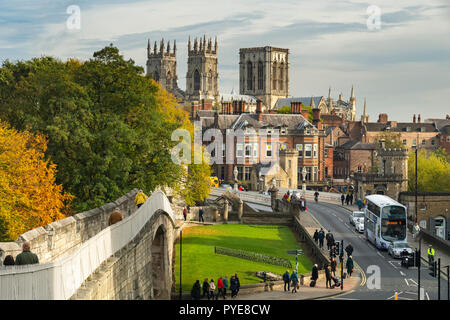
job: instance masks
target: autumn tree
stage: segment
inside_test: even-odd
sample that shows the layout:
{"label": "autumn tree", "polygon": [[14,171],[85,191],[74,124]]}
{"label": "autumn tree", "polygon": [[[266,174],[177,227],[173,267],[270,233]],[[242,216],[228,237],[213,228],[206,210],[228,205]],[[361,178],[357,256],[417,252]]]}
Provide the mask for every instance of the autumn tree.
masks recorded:
{"label": "autumn tree", "polygon": [[21,234],[31,229],[48,224],[65,217],[64,213],[68,208],[68,202],[72,199],[71,195],[63,193],[62,186],[55,183],[56,165],[48,160],[44,160],[47,144],[45,137],[41,134],[33,134],[28,131],[20,132],[12,128],[4,122],[0,122],[0,241],[13,241]]}
{"label": "autumn tree", "polygon": [[[417,153],[417,190],[420,192],[450,192],[450,163],[448,157],[439,149],[433,152],[428,151],[424,149],[419,149]],[[409,156],[408,165],[408,190],[412,192],[415,191],[415,172],[416,166],[415,152],[411,151]]]}

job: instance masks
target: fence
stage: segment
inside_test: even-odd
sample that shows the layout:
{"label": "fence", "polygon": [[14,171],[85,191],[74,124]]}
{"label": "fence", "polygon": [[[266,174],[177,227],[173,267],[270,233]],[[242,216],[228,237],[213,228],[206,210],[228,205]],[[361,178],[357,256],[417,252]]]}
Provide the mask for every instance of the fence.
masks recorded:
{"label": "fence", "polygon": [[155,191],[144,204],[133,214],[121,221],[103,230],[84,243],[73,253],[49,263],[33,265],[0,267],[0,300],[66,300],[73,296],[87,278],[105,261],[130,242],[137,236],[139,232],[155,213],[160,210],[165,211],[174,222],[174,215],[168,199],[162,191]]}

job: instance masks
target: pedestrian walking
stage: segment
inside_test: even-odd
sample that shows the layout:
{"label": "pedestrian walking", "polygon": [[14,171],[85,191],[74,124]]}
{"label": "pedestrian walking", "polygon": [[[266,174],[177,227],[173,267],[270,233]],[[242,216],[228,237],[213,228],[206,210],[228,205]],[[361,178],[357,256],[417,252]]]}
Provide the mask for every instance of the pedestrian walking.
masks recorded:
{"label": "pedestrian walking", "polygon": [[108,220],[108,226],[110,226],[122,220],[123,218],[122,214],[119,211],[115,211],[111,213]]}
{"label": "pedestrian walking", "polygon": [[328,288],[332,289],[331,280],[331,272],[330,267],[327,263],[325,266],[325,272],[326,284],[326,288]]}
{"label": "pedestrian walking", "polygon": [[341,202],[343,206],[344,204],[345,196],[343,193],[341,196]]}
{"label": "pedestrian walking", "polygon": [[14,259],[12,255],[7,255],[4,260],[3,263],[4,266],[8,266],[15,265],[15,263]]}
{"label": "pedestrian walking", "polygon": [[420,232],[420,227],[416,221],[414,228],[413,226],[413,228],[412,233],[414,241],[415,239],[416,241],[417,236]]}
{"label": "pedestrian walking", "polygon": [[334,277],[336,277],[336,271],[337,263],[335,258],[333,258],[335,257],[331,258],[330,266],[330,270]]}
{"label": "pedestrian walking", "polygon": [[202,290],[203,292],[202,297],[203,299],[206,295],[208,297],[209,293],[208,295],[209,289],[209,285],[208,278],[205,278],[204,282],[203,283]]}
{"label": "pedestrian walking", "polygon": [[298,276],[295,270],[293,270],[292,275],[291,273],[290,280],[291,280],[293,289],[292,288],[292,293],[297,292],[298,278]]}
{"label": "pedestrian walking", "polygon": [[196,280],[191,291],[191,294],[192,300],[200,300],[201,293],[201,289],[200,285],[199,280]]}
{"label": "pedestrian walking", "polygon": [[336,249],[334,243],[333,244],[331,247],[329,253],[330,251],[330,260],[335,257],[336,257]]}
{"label": "pedestrian walking", "polygon": [[360,210],[361,211],[363,207],[363,203],[361,199],[358,199],[357,202],[358,210]]}
{"label": "pedestrian walking", "polygon": [[348,277],[351,277],[353,270],[354,265],[353,263],[352,256],[350,255],[347,260],[346,265],[347,273]]}
{"label": "pedestrian walking", "polygon": [[354,204],[353,203],[353,194],[350,194],[349,197],[350,205]]}
{"label": "pedestrian walking", "polygon": [[334,238],[333,233],[332,235],[331,230],[328,230],[328,232],[326,236],[327,245],[327,249],[330,250],[332,245],[333,245],[335,241]]}
{"label": "pedestrian walking", "polygon": [[227,289],[229,288],[229,283],[227,277],[228,276],[224,276],[223,280],[222,278],[223,284],[223,296],[225,300],[226,298]]}
{"label": "pedestrian walking", "polygon": [[188,208],[184,207],[183,212],[184,221],[186,221],[187,215],[187,209]]}
{"label": "pedestrian walking", "polygon": [[143,192],[142,190],[139,190],[135,197],[135,205],[139,208],[145,203],[148,198]]}
{"label": "pedestrian walking", "polygon": [[39,262],[38,256],[30,251],[30,243],[28,242],[24,242],[22,246],[22,253],[18,254],[16,258],[15,265],[17,265],[38,264]]}
{"label": "pedestrian walking", "polygon": [[208,296],[208,300],[214,300],[215,294],[215,289],[216,287],[213,279],[211,279],[209,283],[209,289]]}
{"label": "pedestrian walking", "polygon": [[237,275],[238,274],[235,274],[236,288],[236,297],[240,289],[240,281]]}
{"label": "pedestrian walking", "polygon": [[199,210],[199,222],[204,222],[204,217],[203,219],[204,211],[202,207],[200,207]]}
{"label": "pedestrian walking", "polygon": [[317,245],[318,243],[318,230],[316,229],[314,233],[313,238]]}
{"label": "pedestrian walking", "polygon": [[427,251],[428,255],[429,265],[431,266],[434,262],[435,251],[432,247],[432,245],[429,245],[429,247]]}
{"label": "pedestrian walking", "polygon": [[313,287],[314,287],[318,278],[318,265],[316,264],[315,263],[312,269],[311,277],[311,281],[310,286]]}
{"label": "pedestrian walking", "polygon": [[322,228],[321,228],[318,234],[319,244],[319,248],[321,249],[323,248],[323,244],[325,236],[325,234]]}
{"label": "pedestrian walking", "polygon": [[[283,274],[284,288],[285,293],[287,291],[290,291],[290,277],[289,270],[285,270],[287,271]],[[286,290],[286,286],[287,286],[287,290]]]}
{"label": "pedestrian walking", "polygon": [[234,276],[231,276],[230,281],[231,298],[235,298],[237,294],[237,287],[236,280]]}
{"label": "pedestrian walking", "polygon": [[348,193],[345,198],[346,205],[349,205],[350,198]]}
{"label": "pedestrian walking", "polygon": [[346,252],[348,257],[352,255],[353,251],[354,250],[352,245],[351,244],[350,242],[345,249]]}
{"label": "pedestrian walking", "polygon": [[218,300],[219,296],[223,296],[225,299],[223,291],[223,282],[221,276],[217,281],[217,285],[218,291],[216,296],[216,300]]}

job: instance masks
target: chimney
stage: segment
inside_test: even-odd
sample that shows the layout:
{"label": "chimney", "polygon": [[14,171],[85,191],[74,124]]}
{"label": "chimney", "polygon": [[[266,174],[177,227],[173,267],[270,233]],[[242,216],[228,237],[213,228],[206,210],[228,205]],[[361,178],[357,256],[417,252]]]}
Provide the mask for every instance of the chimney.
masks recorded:
{"label": "chimney", "polygon": [[416,116],[414,113],[413,119],[413,123],[416,123]]}
{"label": "chimney", "polygon": [[312,108],[313,116],[313,125],[316,126],[317,129],[322,130],[322,124],[320,120],[320,109],[318,108],[314,108],[313,110]]}
{"label": "chimney", "polygon": [[241,113],[245,113],[246,111],[246,101],[243,100],[242,102],[242,106]]}
{"label": "chimney", "polygon": [[291,112],[292,114],[296,114],[297,113],[296,110],[296,102],[292,101],[291,102]]}
{"label": "chimney", "polygon": [[257,119],[260,123],[262,120],[262,102],[261,100],[257,100],[256,109]]}
{"label": "chimney", "polygon": [[238,102],[237,100],[233,100],[232,103],[232,112],[233,114],[237,114],[239,113],[238,110],[239,112],[238,107]]}
{"label": "chimney", "polygon": [[202,99],[201,102],[201,110],[205,110],[205,99]]}
{"label": "chimney", "polygon": [[388,115],[386,113],[383,113],[379,114],[379,116],[378,123],[382,123],[386,124],[388,121]]}
{"label": "chimney", "polygon": [[194,119],[196,118],[197,114],[197,106],[196,102],[192,102],[191,105],[191,118]]}
{"label": "chimney", "polygon": [[419,113],[417,122],[420,123],[421,123],[421,116]]}

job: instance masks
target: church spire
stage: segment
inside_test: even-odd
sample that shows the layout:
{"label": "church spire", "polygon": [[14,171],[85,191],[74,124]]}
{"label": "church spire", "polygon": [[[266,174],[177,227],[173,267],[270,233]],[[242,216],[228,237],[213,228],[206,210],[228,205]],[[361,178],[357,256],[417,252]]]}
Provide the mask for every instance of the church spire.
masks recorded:
{"label": "church spire", "polygon": [[203,42],[203,52],[206,52],[206,36],[204,33]]}
{"label": "church spire", "polygon": [[313,97],[311,97],[311,103],[310,104],[312,109],[316,108]]}
{"label": "church spire", "polygon": [[218,44],[217,39],[217,35],[215,38],[215,46],[214,53],[217,53]]}
{"label": "church spire", "polygon": [[192,51],[191,50],[191,39],[189,34],[188,45],[188,52]]}
{"label": "church spire", "polygon": [[167,46],[167,54],[170,54],[170,41],[169,39]]}
{"label": "church spire", "polygon": [[364,98],[364,106],[363,110],[362,121],[363,123],[367,123],[368,122],[366,111],[366,98]]}
{"label": "church spire", "polygon": [[176,40],[174,40],[174,43],[173,54],[176,55]]}
{"label": "church spire", "polygon": [[352,84],[351,94],[351,98],[355,98],[354,93],[354,88]]}
{"label": "church spire", "polygon": [[149,58],[151,54],[151,43],[149,38],[148,40],[148,43],[147,52]]}
{"label": "church spire", "polygon": [[162,38],[160,46],[160,52],[161,54],[164,53],[165,46],[164,43],[164,38]]}
{"label": "church spire", "polygon": [[157,52],[157,43],[155,40],[154,45],[154,54],[158,53]]}

